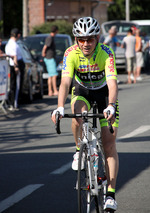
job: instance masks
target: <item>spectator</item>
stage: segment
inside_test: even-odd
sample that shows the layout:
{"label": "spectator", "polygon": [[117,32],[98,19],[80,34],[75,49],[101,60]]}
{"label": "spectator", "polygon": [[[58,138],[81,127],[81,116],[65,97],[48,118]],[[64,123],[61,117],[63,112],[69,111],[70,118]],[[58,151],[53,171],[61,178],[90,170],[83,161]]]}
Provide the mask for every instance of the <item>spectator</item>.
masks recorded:
{"label": "spectator", "polygon": [[10,70],[10,91],[8,96],[8,100],[10,104],[10,110],[18,109],[18,98],[20,87],[20,75],[23,76],[24,68],[24,63],[22,59],[22,55],[21,54],[20,49],[16,41],[17,41],[17,38],[19,31],[17,28],[15,28],[11,30],[11,33],[10,38],[7,44],[6,43],[5,51],[8,56],[10,56],[9,60]]}
{"label": "spectator", "polygon": [[112,26],[109,31],[109,34],[105,39],[103,43],[104,44],[108,45],[109,47],[113,49],[114,53],[116,51],[116,47],[121,45],[120,44],[118,41],[118,40],[116,36],[117,32],[117,30],[116,26]]}
{"label": "spectator", "polygon": [[131,74],[133,74],[134,78],[134,83],[136,83],[136,55],[135,50],[136,40],[134,35],[133,37],[132,30],[133,29],[129,29],[127,33],[127,36],[125,36],[122,42],[121,48],[125,48],[125,53],[127,66],[128,78],[128,83],[131,84],[132,82],[131,78]]}
{"label": "spectator", "polygon": [[142,80],[141,73],[141,69],[143,66],[144,62],[142,50],[142,38],[140,36],[140,30],[138,29],[137,28],[135,32],[136,44],[135,48],[136,54],[136,68],[137,66],[136,73],[136,79],[137,81],[141,81]]}
{"label": "spectator", "polygon": [[49,77],[48,80],[48,95],[50,96],[54,95],[58,95],[57,87],[57,83],[56,82],[58,73],[57,73],[55,57],[55,47],[54,38],[55,36],[58,32],[58,27],[54,25],[53,25],[51,29],[50,35],[46,38],[44,48],[43,46],[42,55],[44,57],[44,61],[46,65],[46,68],[48,72]]}

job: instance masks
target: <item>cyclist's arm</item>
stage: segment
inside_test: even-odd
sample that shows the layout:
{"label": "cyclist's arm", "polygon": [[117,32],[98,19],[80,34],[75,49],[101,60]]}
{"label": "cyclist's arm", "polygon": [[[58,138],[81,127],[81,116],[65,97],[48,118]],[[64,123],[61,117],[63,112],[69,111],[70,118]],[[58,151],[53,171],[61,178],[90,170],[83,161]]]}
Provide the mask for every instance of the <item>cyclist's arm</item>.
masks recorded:
{"label": "cyclist's arm", "polygon": [[[117,76],[117,72],[116,68],[114,52],[110,49],[111,53],[110,51],[109,56],[106,60],[105,65],[105,71],[107,84],[109,92],[109,96],[108,99],[109,103],[113,103],[115,104],[117,100],[118,94]],[[109,117],[108,115],[108,120],[111,120],[112,124],[115,120],[115,117],[113,116],[114,112],[113,111],[110,115]],[[110,105],[110,106],[108,105],[107,110],[112,107],[114,107]],[[104,114],[104,115],[106,119],[107,115],[105,111]]]}
{"label": "cyclist's arm", "polygon": [[66,100],[69,92],[70,87],[72,80],[72,78],[70,77],[62,77],[61,82],[59,89],[58,102],[58,107],[64,107],[65,103]]}
{"label": "cyclist's arm", "polygon": [[118,88],[117,81],[114,79],[109,79],[107,82],[109,93],[109,103],[116,103],[118,95]]}
{"label": "cyclist's arm", "polygon": [[[62,108],[60,109],[64,108],[65,102],[68,95],[70,86],[71,84],[72,78],[68,77],[64,77],[61,79],[61,83],[59,88],[58,101],[58,106],[56,110],[56,112],[59,107]],[[56,124],[56,120],[55,113],[53,113],[51,118],[54,123]]]}

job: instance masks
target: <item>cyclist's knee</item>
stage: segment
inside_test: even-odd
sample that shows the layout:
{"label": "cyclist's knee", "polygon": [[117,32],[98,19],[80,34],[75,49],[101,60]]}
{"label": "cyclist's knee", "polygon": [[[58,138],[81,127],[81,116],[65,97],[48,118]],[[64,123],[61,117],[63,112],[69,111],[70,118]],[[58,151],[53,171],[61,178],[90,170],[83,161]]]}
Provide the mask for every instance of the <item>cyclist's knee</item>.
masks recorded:
{"label": "cyclist's knee", "polygon": [[82,119],[78,118],[73,118],[72,120],[72,124],[73,126],[77,126],[77,127],[82,125]]}

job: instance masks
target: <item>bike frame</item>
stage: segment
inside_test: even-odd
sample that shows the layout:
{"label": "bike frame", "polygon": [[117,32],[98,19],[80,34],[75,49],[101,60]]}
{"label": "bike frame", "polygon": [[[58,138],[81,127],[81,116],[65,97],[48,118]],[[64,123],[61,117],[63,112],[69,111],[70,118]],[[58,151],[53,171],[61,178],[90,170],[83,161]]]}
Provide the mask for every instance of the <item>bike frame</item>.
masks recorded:
{"label": "bike frame", "polygon": [[[87,147],[88,153],[88,168],[89,172],[88,170],[89,177],[90,187],[92,195],[98,195],[98,188],[97,175],[97,171],[98,167],[96,163],[97,162],[93,162],[95,163],[95,167],[93,164],[93,170],[92,167],[92,163],[93,163],[91,158],[95,156],[92,155],[95,155],[95,151],[93,154],[91,148],[92,144],[93,145],[93,149],[96,149],[96,144],[98,139],[96,134],[97,130],[97,128],[94,128],[91,130],[92,136],[91,142],[89,139],[89,125],[88,121],[84,121],[86,122],[83,122],[83,138],[81,142],[81,143],[85,143]],[[98,161],[98,155],[94,157],[97,159],[94,161]],[[88,112],[83,112],[86,113]]]}

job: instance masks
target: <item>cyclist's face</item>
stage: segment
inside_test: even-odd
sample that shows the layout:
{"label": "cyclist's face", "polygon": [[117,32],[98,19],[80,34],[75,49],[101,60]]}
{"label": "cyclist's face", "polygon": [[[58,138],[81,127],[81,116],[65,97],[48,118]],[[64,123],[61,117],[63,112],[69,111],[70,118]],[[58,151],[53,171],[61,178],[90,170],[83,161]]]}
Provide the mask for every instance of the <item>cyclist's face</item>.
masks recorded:
{"label": "cyclist's face", "polygon": [[76,38],[76,42],[77,41],[79,47],[83,53],[84,55],[88,57],[88,56],[91,57],[96,46],[97,45],[98,37],[94,36],[88,36],[90,37],[86,37]]}

